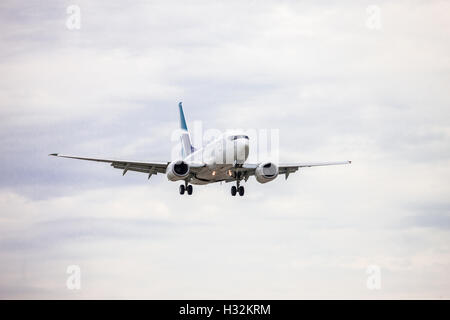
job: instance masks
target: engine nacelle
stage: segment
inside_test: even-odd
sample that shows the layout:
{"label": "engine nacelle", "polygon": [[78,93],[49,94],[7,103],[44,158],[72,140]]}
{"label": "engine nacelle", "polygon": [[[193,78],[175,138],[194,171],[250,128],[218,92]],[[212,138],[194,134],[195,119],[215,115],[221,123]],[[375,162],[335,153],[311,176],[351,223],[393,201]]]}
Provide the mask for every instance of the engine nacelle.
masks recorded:
{"label": "engine nacelle", "polygon": [[273,163],[269,162],[265,163],[263,163],[258,166],[255,170],[255,176],[256,180],[260,183],[265,183],[269,182],[273,180],[277,177],[279,172],[278,167],[278,166]]}
{"label": "engine nacelle", "polygon": [[190,167],[189,164],[181,160],[177,160],[179,161],[174,161],[169,164],[166,170],[166,173],[168,180],[173,181],[182,180],[186,179],[189,175],[190,171]]}

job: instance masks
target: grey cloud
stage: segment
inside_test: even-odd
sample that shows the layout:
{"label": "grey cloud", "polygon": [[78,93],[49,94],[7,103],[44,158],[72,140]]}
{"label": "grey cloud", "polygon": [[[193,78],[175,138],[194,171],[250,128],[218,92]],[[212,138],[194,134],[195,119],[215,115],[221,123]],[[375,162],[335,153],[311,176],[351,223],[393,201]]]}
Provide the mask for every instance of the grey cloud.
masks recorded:
{"label": "grey cloud", "polygon": [[418,204],[410,206],[410,212],[413,213],[411,216],[405,217],[401,224],[404,226],[424,228],[432,228],[441,229],[445,230],[450,228],[450,204],[445,202],[429,202],[431,203]]}

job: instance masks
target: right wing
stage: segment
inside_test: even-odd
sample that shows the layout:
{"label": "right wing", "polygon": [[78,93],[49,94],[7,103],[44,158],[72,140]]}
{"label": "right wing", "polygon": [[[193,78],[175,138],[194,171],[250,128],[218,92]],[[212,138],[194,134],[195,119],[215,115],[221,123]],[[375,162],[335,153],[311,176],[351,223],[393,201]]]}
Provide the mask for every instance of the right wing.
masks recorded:
{"label": "right wing", "polygon": [[110,163],[112,167],[123,170],[123,175],[125,175],[127,171],[134,171],[138,172],[147,173],[149,178],[154,174],[161,173],[165,173],[167,167],[170,162],[146,162],[123,160],[92,158],[73,156],[67,155],[63,155],[56,153],[54,153],[49,156],[54,156],[73,159]]}

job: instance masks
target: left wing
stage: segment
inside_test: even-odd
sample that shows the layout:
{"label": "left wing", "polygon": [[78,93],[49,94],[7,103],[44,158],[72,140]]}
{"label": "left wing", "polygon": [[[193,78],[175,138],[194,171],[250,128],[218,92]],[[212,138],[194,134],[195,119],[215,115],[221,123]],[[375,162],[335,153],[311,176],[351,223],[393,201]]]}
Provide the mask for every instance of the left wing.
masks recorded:
{"label": "left wing", "polygon": [[338,165],[351,164],[351,161],[340,161],[336,162],[318,162],[304,163],[284,164],[280,164],[279,167],[279,174],[285,174],[285,179],[287,179],[290,173],[296,172],[299,168],[310,167],[323,166]]}
{"label": "left wing", "polygon": [[[303,163],[281,164],[278,165],[279,174],[285,174],[285,179],[287,179],[290,173],[296,172],[299,168],[310,167],[322,166],[337,165],[351,164],[351,161],[338,161],[336,162],[315,162]],[[243,164],[243,167],[234,168],[234,172],[238,172],[244,176],[244,179],[247,180],[249,176],[254,175],[255,171],[259,164]]]}
{"label": "left wing", "polygon": [[63,155],[56,153],[54,153],[49,155],[54,156],[81,160],[94,161],[108,163],[110,163],[112,167],[123,170],[123,175],[125,175],[127,171],[134,171],[138,172],[147,173],[149,178],[154,174],[161,173],[165,173],[167,167],[170,162],[145,162],[124,160],[108,159],[92,158],[73,156],[67,155]]}

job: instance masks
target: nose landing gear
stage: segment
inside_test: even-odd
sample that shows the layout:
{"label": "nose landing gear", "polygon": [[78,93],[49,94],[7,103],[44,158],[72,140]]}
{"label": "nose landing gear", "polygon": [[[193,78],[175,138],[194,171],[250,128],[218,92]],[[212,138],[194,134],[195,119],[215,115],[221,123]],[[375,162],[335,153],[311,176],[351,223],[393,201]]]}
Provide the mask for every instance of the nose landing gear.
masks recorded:
{"label": "nose landing gear", "polygon": [[231,189],[231,195],[235,197],[238,192],[240,196],[243,196],[245,191],[243,186],[240,186],[240,180],[237,180],[236,182],[236,186],[232,186]]}

